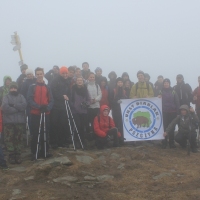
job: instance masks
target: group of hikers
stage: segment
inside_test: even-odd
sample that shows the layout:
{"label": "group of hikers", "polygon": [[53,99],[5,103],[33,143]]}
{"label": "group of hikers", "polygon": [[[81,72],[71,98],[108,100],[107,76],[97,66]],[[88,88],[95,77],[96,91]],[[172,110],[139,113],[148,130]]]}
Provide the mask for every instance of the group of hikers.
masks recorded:
{"label": "group of hikers", "polygon": [[[20,67],[21,74],[15,83],[10,76],[4,76],[4,84],[0,89],[0,122],[1,142],[8,154],[8,160],[10,164],[19,164],[22,162],[21,155],[21,151],[23,147],[23,138],[27,126],[30,130],[31,140],[31,160],[35,160],[39,158],[47,158],[53,156],[49,152],[49,147],[55,149],[61,147],[68,147],[72,142],[75,148],[83,148],[87,149],[87,141],[91,140],[95,141],[95,145],[99,149],[106,147],[110,144],[115,147],[121,146],[124,142],[123,125],[120,104],[122,99],[146,98],[157,97],[162,98],[162,107],[164,131],[165,138],[162,142],[162,147],[167,148],[168,144],[170,148],[175,148],[175,141],[185,148],[189,133],[192,152],[197,152],[196,145],[196,129],[198,128],[200,113],[200,86],[198,86],[193,92],[190,85],[184,82],[184,77],[180,74],[176,76],[177,83],[173,88],[169,79],[159,75],[155,84],[151,83],[149,74],[139,71],[137,73],[138,82],[134,84],[130,79],[128,73],[124,72],[120,78],[113,70],[108,75],[109,80],[104,76],[101,68],[97,67],[94,73],[90,71],[89,64],[85,61],[82,65],[82,69],[75,66],[65,67],[52,66],[54,67],[45,74],[43,68],[38,67],[34,71],[25,64]],[[7,168],[2,148],[0,146],[0,166]],[[174,133],[176,124],[179,127],[176,136]],[[195,110],[190,106],[191,102],[197,106]],[[46,85],[44,77],[49,82]],[[109,115],[112,110],[112,117]],[[200,85],[200,76],[198,79]]]}

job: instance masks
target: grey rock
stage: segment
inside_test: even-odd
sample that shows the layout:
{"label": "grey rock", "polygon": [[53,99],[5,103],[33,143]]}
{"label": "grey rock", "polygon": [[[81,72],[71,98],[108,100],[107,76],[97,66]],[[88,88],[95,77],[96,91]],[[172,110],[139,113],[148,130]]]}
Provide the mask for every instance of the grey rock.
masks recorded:
{"label": "grey rock", "polygon": [[9,169],[12,171],[21,172],[25,172],[26,170],[26,168],[24,167],[17,167]]}
{"label": "grey rock", "polygon": [[85,171],[81,171],[83,174],[95,177],[95,174],[88,172]]}
{"label": "grey rock", "polygon": [[76,157],[77,161],[78,161],[85,164],[91,164],[91,163],[94,159],[92,157],[83,155],[84,156],[80,156],[76,155]]}
{"label": "grey rock", "polygon": [[35,179],[34,178],[34,176],[30,176],[23,179],[26,181]]}
{"label": "grey rock", "polygon": [[58,157],[46,160],[46,161],[40,163],[41,166],[48,165],[60,165],[58,164],[67,165],[72,165],[72,163],[68,158],[67,156],[61,156],[63,157]]}
{"label": "grey rock", "polygon": [[98,159],[101,163],[102,164],[106,164],[105,156],[100,156]]}
{"label": "grey rock", "polygon": [[177,174],[177,177],[184,177],[186,175],[181,174]]}
{"label": "grey rock", "polygon": [[173,173],[169,173],[163,172],[165,173],[162,173],[158,175],[153,177],[154,180],[157,180],[167,176],[171,176],[172,174]]}
{"label": "grey rock", "polygon": [[75,182],[79,179],[78,178],[71,176],[65,176],[63,177],[59,177],[55,179],[53,179],[53,182],[58,183],[62,183],[67,184],[69,182]]}
{"label": "grey rock", "polygon": [[21,190],[19,189],[13,189],[12,194],[13,196],[21,194]]}
{"label": "grey rock", "polygon": [[86,181],[96,181],[98,179],[96,177],[90,176],[85,176],[84,179]]}
{"label": "grey rock", "polygon": [[116,168],[120,170],[124,169],[125,164],[123,163],[122,163]]}
{"label": "grey rock", "polygon": [[97,179],[98,181],[102,182],[106,181],[111,180],[115,177],[111,175],[100,175],[102,176],[98,176]]}
{"label": "grey rock", "polygon": [[120,155],[116,153],[112,153],[110,156],[111,159],[115,160],[120,158]]}

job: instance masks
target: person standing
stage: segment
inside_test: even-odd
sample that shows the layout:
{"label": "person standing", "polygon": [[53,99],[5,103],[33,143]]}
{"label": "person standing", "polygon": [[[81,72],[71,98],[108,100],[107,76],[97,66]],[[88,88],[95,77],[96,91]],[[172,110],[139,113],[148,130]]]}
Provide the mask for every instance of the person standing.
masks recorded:
{"label": "person standing", "polygon": [[106,77],[102,77],[100,81],[100,86],[102,94],[102,97],[100,102],[100,106],[105,105],[109,106],[108,93],[108,88],[107,81]]}
{"label": "person standing", "polygon": [[68,119],[65,102],[70,100],[71,93],[70,92],[70,82],[68,79],[68,68],[64,66],[63,65],[60,69],[60,73],[58,77],[57,77],[52,81],[51,88],[54,100],[54,103],[53,108],[51,112],[51,124],[50,139],[50,143],[52,147],[52,148],[63,147],[68,147],[71,142],[71,137],[68,124]]}
{"label": "person standing", "polygon": [[122,134],[121,141],[119,142],[123,143],[124,141],[123,128],[122,115],[120,105],[121,101],[119,100],[123,99],[127,99],[126,93],[123,87],[123,79],[120,77],[116,79],[116,85],[112,92],[109,95],[109,102],[112,110],[112,114],[115,124],[118,129],[118,131]]}
{"label": "person standing", "polygon": [[162,75],[159,75],[157,78],[157,80],[155,84],[154,83],[155,86],[154,91],[155,97],[157,97],[162,89],[163,87],[163,81],[164,79]]}
{"label": "person standing", "polygon": [[95,83],[95,74],[92,72],[90,72],[87,85],[87,89],[89,94],[90,100],[90,104],[88,110],[88,115],[89,125],[91,129],[94,133],[93,124],[94,118],[99,114],[100,106],[100,102],[102,97],[102,93],[99,85]]}
{"label": "person standing", "polygon": [[[50,88],[45,84],[44,79],[44,69],[39,67],[35,69],[35,75],[37,79],[37,80],[36,84],[32,84],[29,88],[27,97],[28,101],[29,106],[30,105],[31,109],[30,114],[31,112],[31,127],[30,132],[32,136],[31,144],[31,148],[32,156],[31,160],[35,160],[36,158],[36,154],[37,149],[38,139],[40,121],[41,119],[42,120],[41,127],[40,138],[40,152],[37,152],[38,153],[38,157],[45,157],[45,147],[44,143],[46,142],[46,157],[51,157],[52,155],[48,153],[49,147],[49,127],[50,123],[49,122],[49,118],[50,112],[53,106],[53,97]],[[46,141],[44,141],[44,125],[46,128]],[[45,125],[44,122],[44,115],[45,117]],[[43,114],[43,117],[41,118],[41,114]]]}
{"label": "person standing", "polygon": [[131,89],[130,96],[131,99],[136,98],[146,98],[153,97],[154,95],[153,89],[152,89],[151,85],[145,82],[144,72],[142,71],[138,71],[137,75],[138,81],[135,85],[133,85]]}
{"label": "person standing", "polygon": [[117,74],[113,71],[112,71],[108,74],[108,78],[110,79],[108,83],[108,87],[109,93],[111,91],[112,92],[116,85]]}
{"label": "person standing", "polygon": [[5,76],[3,79],[3,81],[4,85],[0,87],[0,106],[2,103],[3,97],[8,94],[10,89],[10,85],[12,81],[11,77],[9,76]]}
{"label": "person standing", "polygon": [[25,73],[28,68],[29,67],[25,64],[24,64],[20,66],[21,71],[21,75],[18,77],[16,81],[18,85],[18,91],[20,92],[22,84],[25,78],[26,78],[26,74]]}
{"label": "person standing", "polygon": [[[159,96],[158,97],[162,98],[162,107],[163,123],[165,131],[166,129],[169,125],[177,116],[179,112],[179,106],[180,108],[179,100],[178,96],[174,90],[171,86],[171,84],[170,80],[166,78],[163,82],[163,88]],[[168,144],[168,139],[169,137],[169,146],[170,148],[174,148],[176,147],[174,143],[174,135],[175,127],[172,127],[168,133],[168,137],[165,137],[165,138],[162,142],[162,148],[166,148]]]}
{"label": "person standing", "polygon": [[184,78],[183,75],[179,74],[179,76],[178,74],[176,78],[177,82],[177,85],[174,86],[174,90],[175,90],[179,97],[180,106],[181,105],[188,105],[190,108],[190,104],[192,101],[193,100],[192,89],[190,85],[184,82]]}
{"label": "person standing", "polygon": [[154,91],[154,86],[152,82],[150,82],[150,78],[151,78],[149,74],[147,73],[144,74],[145,80],[146,83],[151,85],[151,86]]}
{"label": "person standing", "polygon": [[50,70],[43,76],[47,79],[48,83],[49,88],[51,85],[51,83],[55,77],[56,78],[59,74],[59,68],[56,64],[55,66],[54,64],[53,69]]}
{"label": "person standing", "polygon": [[19,164],[22,162],[21,157],[21,151],[23,147],[23,135],[25,127],[26,120],[25,117],[25,111],[27,104],[25,99],[22,95],[18,93],[18,87],[16,82],[12,82],[10,86],[10,90],[8,94],[3,98],[2,105],[3,116],[4,132],[4,141],[7,149],[9,153],[9,161],[11,164],[15,164],[15,163]]}
{"label": "person standing", "polygon": [[87,62],[83,62],[82,65],[82,70],[81,71],[83,79],[86,81],[88,80],[90,74],[89,63]]}
{"label": "person standing", "polygon": [[[88,122],[88,118],[87,117],[88,112],[87,110],[90,104],[90,100],[88,91],[86,86],[82,77],[80,77],[76,79],[76,84],[72,86],[71,97],[70,102],[72,113],[74,117],[75,121],[81,140],[85,147],[85,132],[89,132]],[[80,146],[79,139],[76,133],[75,135],[75,143],[77,148],[81,147]]]}
{"label": "person standing", "polygon": [[95,76],[95,80],[96,84],[98,84],[100,87],[100,82],[103,77],[102,74],[102,68],[98,67],[95,69],[95,74],[96,72]]}
{"label": "person standing", "polygon": [[193,102],[191,103],[195,104],[195,109],[199,119],[200,119],[200,77],[199,75],[198,80],[199,85],[193,92]]}

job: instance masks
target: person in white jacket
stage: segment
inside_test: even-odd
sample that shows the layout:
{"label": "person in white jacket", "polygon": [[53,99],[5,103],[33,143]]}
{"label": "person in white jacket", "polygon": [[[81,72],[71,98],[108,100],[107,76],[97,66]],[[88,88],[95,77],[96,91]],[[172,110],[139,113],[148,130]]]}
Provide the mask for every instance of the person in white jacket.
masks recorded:
{"label": "person in white jacket", "polygon": [[87,87],[90,99],[90,104],[88,110],[88,116],[89,124],[93,131],[93,122],[95,117],[99,114],[100,108],[100,102],[102,97],[102,93],[99,85],[95,83],[95,74],[91,72],[90,72],[88,80]]}

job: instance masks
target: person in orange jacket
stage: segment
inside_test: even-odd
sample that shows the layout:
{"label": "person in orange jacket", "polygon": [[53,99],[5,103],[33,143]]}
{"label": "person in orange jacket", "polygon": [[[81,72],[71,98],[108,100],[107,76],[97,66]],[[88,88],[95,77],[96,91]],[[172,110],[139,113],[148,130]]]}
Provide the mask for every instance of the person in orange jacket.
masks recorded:
{"label": "person in orange jacket", "polygon": [[94,120],[94,131],[96,135],[96,144],[97,148],[102,148],[107,145],[110,141],[113,141],[113,146],[115,147],[119,146],[119,139],[121,136],[121,135],[118,131],[113,120],[109,115],[110,109],[107,105],[102,105],[100,109],[100,115],[96,116]]}

